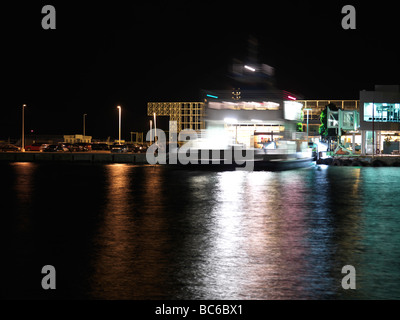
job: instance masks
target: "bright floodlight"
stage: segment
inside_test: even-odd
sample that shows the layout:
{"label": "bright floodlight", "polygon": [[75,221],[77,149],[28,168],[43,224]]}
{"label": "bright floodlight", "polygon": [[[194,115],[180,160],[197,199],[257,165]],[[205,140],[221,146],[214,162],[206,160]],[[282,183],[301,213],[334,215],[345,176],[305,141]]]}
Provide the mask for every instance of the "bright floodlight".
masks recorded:
{"label": "bright floodlight", "polygon": [[257,70],[249,66],[245,65],[244,68],[253,72],[254,72],[256,71]]}

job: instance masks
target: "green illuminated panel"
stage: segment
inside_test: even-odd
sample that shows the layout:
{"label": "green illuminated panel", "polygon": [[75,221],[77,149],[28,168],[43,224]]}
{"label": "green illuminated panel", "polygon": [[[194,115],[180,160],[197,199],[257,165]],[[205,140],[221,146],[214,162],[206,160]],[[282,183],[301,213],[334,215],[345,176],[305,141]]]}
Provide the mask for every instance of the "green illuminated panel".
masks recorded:
{"label": "green illuminated panel", "polygon": [[364,103],[364,121],[369,122],[375,121],[378,122],[400,122],[400,103],[374,103],[370,102],[368,103]]}

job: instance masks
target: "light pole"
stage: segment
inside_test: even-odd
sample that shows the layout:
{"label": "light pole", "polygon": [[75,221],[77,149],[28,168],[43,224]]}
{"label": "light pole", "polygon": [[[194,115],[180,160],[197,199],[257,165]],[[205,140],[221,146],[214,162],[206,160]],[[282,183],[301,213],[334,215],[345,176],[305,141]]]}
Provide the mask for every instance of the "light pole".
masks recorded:
{"label": "light pole", "polygon": [[312,109],[308,108],[303,110],[307,111],[307,144],[309,141],[309,111],[313,110]]}
{"label": "light pole", "polygon": [[157,134],[156,129],[157,131],[156,126],[156,113],[154,113],[154,125],[155,133],[154,138],[155,140],[154,140],[156,144],[156,139]]}
{"label": "light pole", "polygon": [[121,144],[121,106],[116,107],[119,109],[119,139],[118,144]]}
{"label": "light pole", "polygon": [[25,152],[25,145],[24,128],[24,110],[26,106],[26,104],[23,104],[22,109],[22,136],[21,151],[24,152]]}
{"label": "light pole", "polygon": [[150,120],[150,146],[152,143],[152,120]]}
{"label": "light pole", "polygon": [[88,114],[83,114],[83,138],[84,140],[86,135],[85,130],[85,119],[87,115]]}

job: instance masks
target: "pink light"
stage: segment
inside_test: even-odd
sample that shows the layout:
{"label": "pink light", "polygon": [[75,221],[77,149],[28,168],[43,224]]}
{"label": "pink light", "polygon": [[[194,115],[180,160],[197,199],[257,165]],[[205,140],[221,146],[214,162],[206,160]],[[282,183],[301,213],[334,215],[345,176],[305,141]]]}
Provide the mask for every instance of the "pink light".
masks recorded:
{"label": "pink light", "polygon": [[287,96],[288,99],[292,100],[296,100],[298,99],[294,97],[289,95],[290,96]]}

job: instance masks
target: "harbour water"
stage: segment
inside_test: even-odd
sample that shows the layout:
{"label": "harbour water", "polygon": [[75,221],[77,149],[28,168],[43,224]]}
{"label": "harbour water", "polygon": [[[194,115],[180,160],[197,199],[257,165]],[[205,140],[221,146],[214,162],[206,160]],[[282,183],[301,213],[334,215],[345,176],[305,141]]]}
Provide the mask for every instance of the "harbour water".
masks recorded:
{"label": "harbour water", "polygon": [[[161,166],[118,164],[78,164],[2,163],[0,167],[0,230],[1,278],[0,295],[1,299],[184,299],[188,300],[207,299],[273,300],[278,299],[400,299],[400,172],[399,168],[345,167],[316,166],[311,168],[280,172],[250,172],[238,171],[218,172],[174,170]],[[46,264],[56,268],[57,290],[43,290],[41,286],[41,269]],[[353,265],[356,271],[356,290],[343,290],[341,283],[344,276],[341,272],[344,265]]]}

